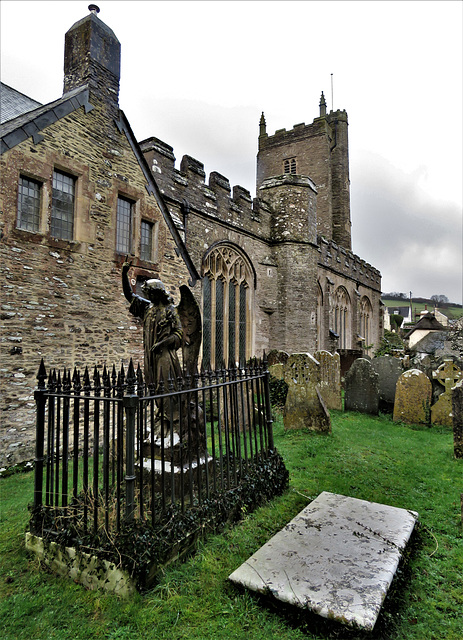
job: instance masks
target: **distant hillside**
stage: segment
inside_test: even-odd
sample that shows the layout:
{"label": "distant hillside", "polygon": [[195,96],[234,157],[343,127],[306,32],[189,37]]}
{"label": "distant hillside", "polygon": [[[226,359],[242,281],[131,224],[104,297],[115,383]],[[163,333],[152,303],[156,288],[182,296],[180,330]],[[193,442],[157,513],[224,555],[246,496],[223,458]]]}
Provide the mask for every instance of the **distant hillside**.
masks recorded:
{"label": "distant hillside", "polygon": [[[439,302],[437,305],[439,311],[450,319],[457,319],[463,316],[463,306],[455,303],[447,302]],[[404,307],[409,306],[410,302],[409,299],[402,294],[383,293],[381,299],[385,306],[390,307]],[[435,301],[430,299],[422,298],[412,298],[413,314],[418,316],[427,306],[427,310],[432,312],[436,305]]]}

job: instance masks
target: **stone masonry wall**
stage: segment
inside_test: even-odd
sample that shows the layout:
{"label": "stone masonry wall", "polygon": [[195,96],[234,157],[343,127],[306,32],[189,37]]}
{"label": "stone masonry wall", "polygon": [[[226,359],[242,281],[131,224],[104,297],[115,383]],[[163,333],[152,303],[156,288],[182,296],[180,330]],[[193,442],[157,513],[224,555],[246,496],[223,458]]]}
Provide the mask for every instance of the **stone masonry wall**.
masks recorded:
{"label": "stone masonry wall", "polygon": [[[33,457],[35,407],[33,397],[37,372],[42,356],[47,368],[98,366],[127,363],[131,357],[137,362],[143,363],[141,324],[128,312],[128,304],[122,293],[120,265],[125,257],[115,252],[117,195],[129,196],[135,204],[134,245],[134,266],[153,277],[161,277],[175,296],[180,285],[188,283],[188,273],[184,264],[176,254],[176,247],[153,196],[147,196],[144,176],[124,134],[117,130],[113,119],[107,118],[103,107],[96,107],[86,115],[83,107],[41,131],[45,140],[36,145],[29,139],[4,154],[0,160],[2,179],[0,189],[0,209],[2,213],[2,236],[0,244],[0,283],[2,294],[0,309],[1,408],[0,447],[0,466]],[[70,242],[51,238],[49,234],[53,167],[76,176],[75,240]],[[16,229],[18,180],[21,174],[42,182],[41,225],[39,234]],[[140,223],[141,218],[159,224],[156,264],[139,261]]]}

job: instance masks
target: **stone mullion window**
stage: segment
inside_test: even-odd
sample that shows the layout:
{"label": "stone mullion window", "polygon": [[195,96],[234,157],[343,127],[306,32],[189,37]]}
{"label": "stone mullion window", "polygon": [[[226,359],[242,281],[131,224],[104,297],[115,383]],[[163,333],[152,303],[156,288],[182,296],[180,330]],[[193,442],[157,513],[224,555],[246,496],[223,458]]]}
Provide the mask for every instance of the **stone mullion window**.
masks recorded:
{"label": "stone mullion window", "polygon": [[147,261],[152,261],[153,251],[153,224],[146,221],[142,221],[140,229],[140,259]]}
{"label": "stone mullion window", "polygon": [[132,254],[133,238],[133,203],[129,200],[120,196],[117,199],[116,233],[116,252],[127,255]]}
{"label": "stone mullion window", "polygon": [[212,289],[210,277],[206,276],[202,279],[203,297],[203,337],[204,335],[203,344],[203,361],[206,366],[210,366],[211,362],[211,345],[212,323],[212,298],[211,291]]}
{"label": "stone mullion window", "polygon": [[251,298],[249,285],[251,271],[240,254],[226,245],[217,248],[208,255],[203,268],[203,315],[210,314],[203,321],[203,342],[202,353],[204,364],[216,368],[221,367],[224,361],[228,364],[232,365],[249,357],[252,340],[252,317]]}
{"label": "stone mullion window", "polygon": [[228,284],[228,310],[229,308],[228,317],[228,361],[230,366],[233,366],[236,361],[236,339],[239,334],[237,331],[236,323],[237,315],[237,304],[238,302],[236,294],[236,284],[231,280]]}
{"label": "stone mullion window", "polygon": [[[244,283],[240,283],[239,315],[239,359],[240,363],[244,363],[247,357],[246,348],[250,341],[250,337],[248,332],[247,313],[247,302],[246,287]],[[251,328],[249,325],[249,331]]]}
{"label": "stone mullion window", "polygon": [[41,193],[42,184],[40,182],[21,176],[20,177],[18,188],[18,204],[17,227],[24,230],[36,233],[40,228],[40,215]]}
{"label": "stone mullion window", "polygon": [[53,173],[52,206],[51,212],[50,233],[52,237],[65,240],[73,240],[74,232],[75,185],[76,179],[72,176],[56,170]]}
{"label": "stone mullion window", "polygon": [[224,315],[224,281],[219,277],[215,282],[215,291],[216,295],[215,306],[215,366],[221,368],[224,360],[224,332],[226,325]]}

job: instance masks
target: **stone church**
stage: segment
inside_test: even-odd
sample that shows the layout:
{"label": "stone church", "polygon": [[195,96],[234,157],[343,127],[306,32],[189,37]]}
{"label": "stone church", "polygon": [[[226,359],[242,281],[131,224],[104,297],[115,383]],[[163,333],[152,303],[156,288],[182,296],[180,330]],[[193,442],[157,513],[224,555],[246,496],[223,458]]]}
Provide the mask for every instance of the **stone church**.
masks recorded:
{"label": "stone church", "polygon": [[259,122],[256,199],[242,186],[231,186],[227,178],[215,171],[207,179],[201,162],[185,155],[176,169],[173,148],[154,137],[138,142],[118,101],[120,70],[120,44],[112,30],[100,20],[95,9],[71,27],[65,36],[63,96],[44,106],[6,85],[1,85],[0,163],[1,347],[2,425],[0,449],[8,449],[8,429],[29,429],[34,419],[33,392],[37,370],[42,356],[46,367],[97,367],[142,360],[142,330],[131,315],[121,289],[121,265],[127,254],[132,258],[131,283],[135,290],[146,278],[161,278],[176,298],[180,284],[188,284],[201,306],[203,318],[202,360],[212,366],[241,361],[275,348],[291,352],[327,350],[345,354],[366,352],[379,342],[382,332],[380,272],[352,253],[351,246],[347,112],[327,112],[323,93],[314,122],[268,134],[263,113]]}

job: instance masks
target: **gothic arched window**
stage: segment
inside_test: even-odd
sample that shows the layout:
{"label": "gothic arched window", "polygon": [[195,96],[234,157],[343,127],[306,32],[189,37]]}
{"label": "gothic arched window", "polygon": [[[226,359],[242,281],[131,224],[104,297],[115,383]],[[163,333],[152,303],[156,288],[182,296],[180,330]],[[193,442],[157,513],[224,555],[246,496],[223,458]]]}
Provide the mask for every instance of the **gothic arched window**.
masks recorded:
{"label": "gothic arched window", "polygon": [[228,245],[221,245],[214,248],[205,258],[203,262],[202,295],[203,319],[203,349],[202,353],[204,365],[219,368],[224,362],[228,364],[243,363],[251,356],[253,309],[253,273],[247,259],[234,248]]}
{"label": "gothic arched window", "polygon": [[360,301],[359,308],[359,323],[360,337],[364,338],[364,347],[366,347],[370,344],[371,334],[372,304],[367,296],[363,296]]}
{"label": "gothic arched window", "polygon": [[324,304],[322,287],[318,281],[317,292],[317,350],[323,349],[324,323],[323,304]]}
{"label": "gothic arched window", "polygon": [[287,174],[296,174],[296,158],[291,158],[289,159],[285,159],[284,162],[284,173]]}
{"label": "gothic arched window", "polygon": [[333,316],[334,332],[339,335],[339,348],[344,349],[350,348],[351,343],[350,336],[350,327],[351,323],[350,312],[351,305],[349,296],[347,290],[341,286],[336,289],[333,299],[333,305],[332,312]]}

